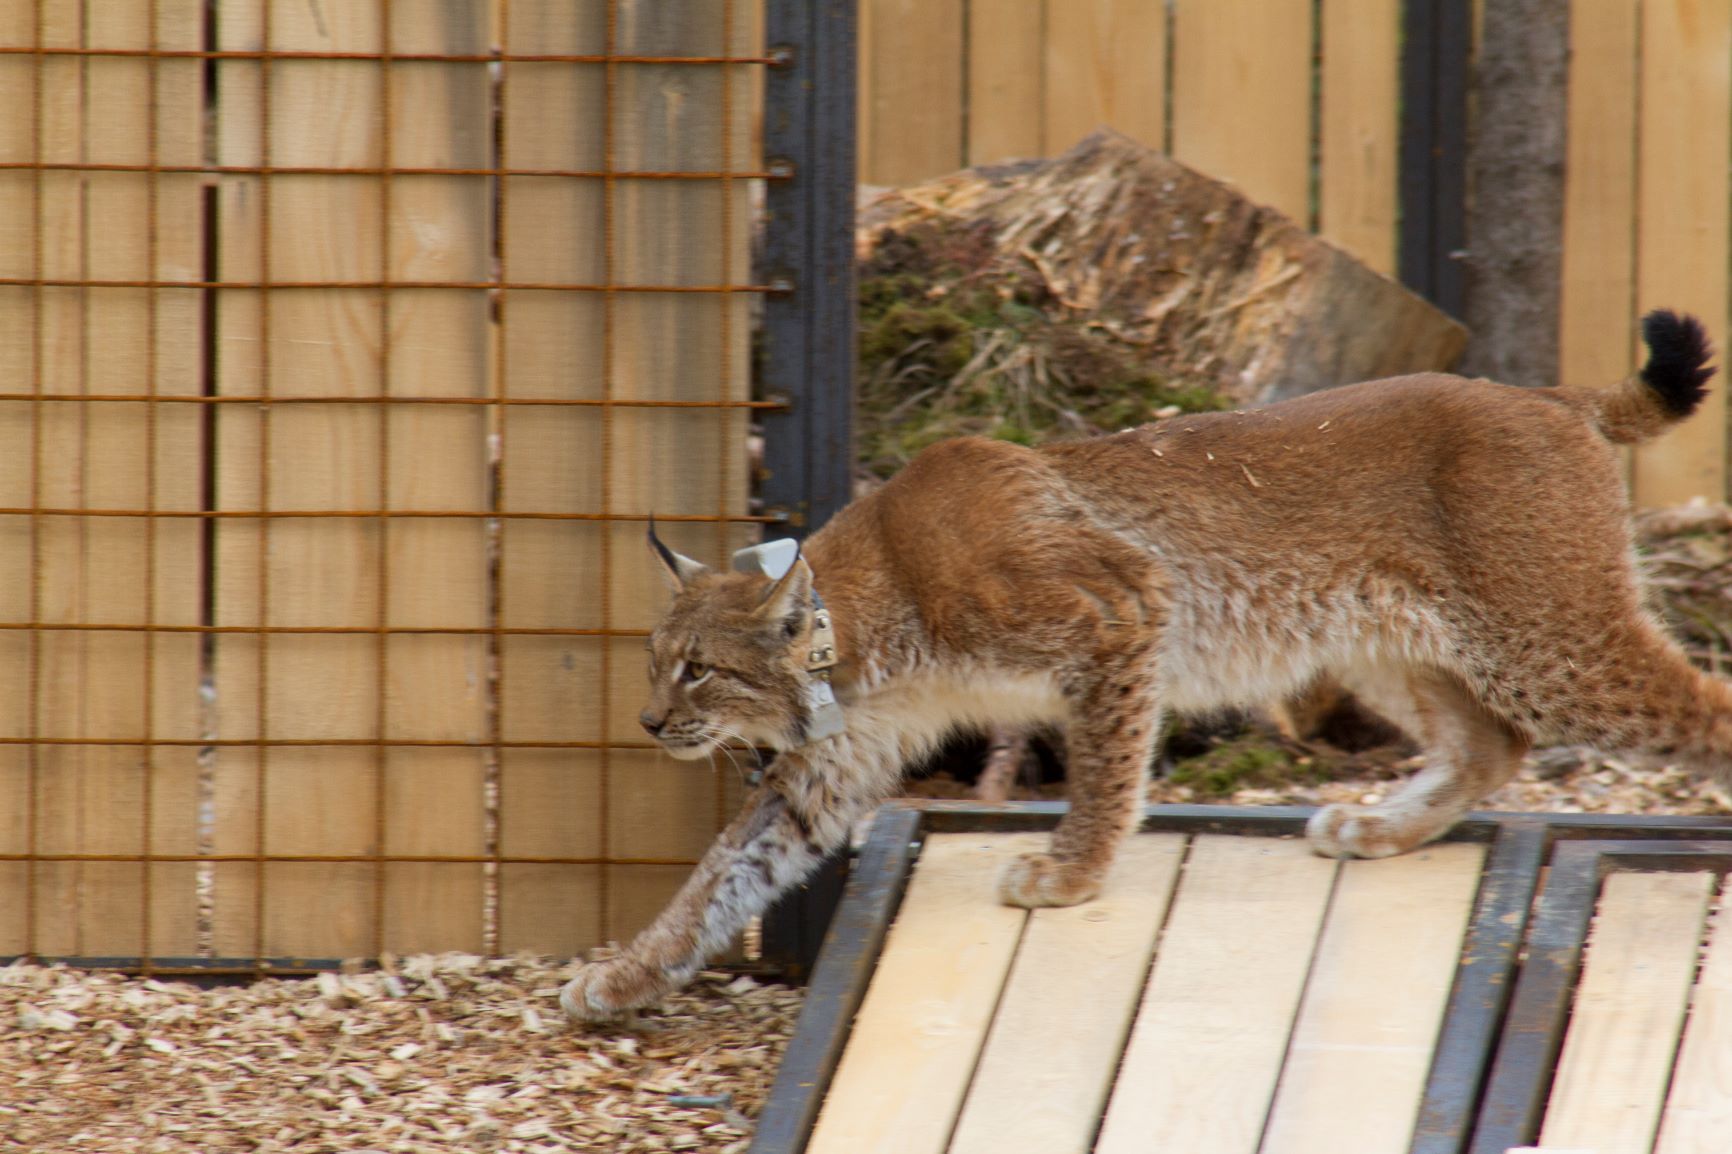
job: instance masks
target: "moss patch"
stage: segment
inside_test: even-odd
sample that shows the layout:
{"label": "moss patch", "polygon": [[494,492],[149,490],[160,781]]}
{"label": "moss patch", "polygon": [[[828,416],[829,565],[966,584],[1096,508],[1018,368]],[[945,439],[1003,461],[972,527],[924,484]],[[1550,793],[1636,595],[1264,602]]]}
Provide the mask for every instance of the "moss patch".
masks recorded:
{"label": "moss patch", "polygon": [[1238,739],[1225,742],[1200,755],[1177,762],[1167,775],[1167,782],[1192,788],[1200,797],[1222,799],[1246,789],[1276,789],[1297,784],[1314,784],[1330,775],[1315,759],[1294,754],[1282,746],[1270,744],[1267,738],[1253,733]]}
{"label": "moss patch", "polygon": [[964,229],[951,224],[929,224],[883,235],[859,270],[859,367],[858,444],[862,468],[886,478],[928,445],[951,436],[977,434],[1029,445],[1140,425],[1163,413],[1220,410],[1228,403],[1210,387],[1164,379],[1151,370],[1140,348],[1105,322],[1079,317],[1052,293],[1032,261],[1003,259],[984,228]]}

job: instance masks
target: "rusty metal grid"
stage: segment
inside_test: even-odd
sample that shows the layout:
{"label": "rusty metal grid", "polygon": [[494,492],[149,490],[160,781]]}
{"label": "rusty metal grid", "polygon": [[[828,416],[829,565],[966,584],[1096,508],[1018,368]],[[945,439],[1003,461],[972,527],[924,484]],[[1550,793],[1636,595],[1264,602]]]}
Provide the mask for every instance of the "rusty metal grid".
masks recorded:
{"label": "rusty metal grid", "polygon": [[[0,732],[0,746],[25,748],[28,804],[23,851],[0,853],[0,863],[22,863],[25,872],[22,957],[52,957],[39,948],[38,867],[51,863],[118,863],[139,865],[140,927],[136,956],[72,956],[69,961],[151,973],[284,973],[325,967],[336,959],[269,956],[265,945],[268,863],[352,863],[372,866],[371,954],[383,953],[386,866],[396,863],[480,864],[485,868],[484,951],[499,952],[502,869],[511,865],[690,867],[692,857],[623,856],[608,843],[609,752],[655,748],[609,729],[612,639],[642,637],[647,630],[619,622],[610,597],[618,565],[607,524],[643,522],[644,512],[619,508],[611,485],[616,409],[713,412],[721,423],[714,509],[656,512],[665,523],[715,526],[715,552],[723,556],[744,528],[776,518],[730,509],[728,494],[746,470],[745,445],[729,446],[733,418],[776,405],[749,399],[728,355],[720,359],[711,400],[615,397],[618,299],[636,294],[707,295],[719,301],[722,348],[742,338],[734,300],[787,288],[752,283],[729,253],[745,222],[734,206],[745,182],[787,179],[783,165],[733,167],[735,112],[750,93],[737,72],[782,64],[777,54],[655,55],[617,51],[621,12],[634,0],[590,0],[606,12],[606,51],[586,54],[507,53],[510,0],[493,0],[494,50],[483,54],[393,53],[392,0],[378,0],[380,52],[306,52],[271,48],[273,0],[260,0],[266,44],[260,51],[218,50],[210,19],[202,50],[168,49],[157,44],[159,0],[116,0],[148,7],[151,44],[138,49],[44,45],[45,15],[62,0],[32,0],[35,35],[30,43],[0,43],[0,59],[27,58],[33,67],[31,160],[0,162],[0,172],[23,172],[33,180],[31,275],[0,277],[0,285],[30,293],[33,380],[0,392],[0,402],[30,406],[29,504],[0,506],[0,517],[28,519],[30,608],[24,619],[0,620],[0,635],[27,636],[27,723],[21,732]],[[273,390],[272,322],[279,294],[373,289],[378,310],[377,379],[390,380],[392,294],[438,290],[488,293],[491,307],[491,393],[485,396],[279,395]],[[267,207],[276,176],[336,176],[378,180],[379,279],[273,279],[271,214],[261,212],[262,278],[160,278],[158,187],[169,176],[254,177]],[[510,163],[509,123],[494,115],[491,166],[394,166],[392,66],[489,64],[489,98],[502,108],[513,64],[584,66],[603,70],[602,166],[594,170],[522,167]],[[272,68],[283,61],[368,62],[378,67],[381,163],[364,167],[272,164]],[[267,774],[273,749],[371,748],[372,778],[356,787],[371,793],[375,827],[370,854],[272,853],[266,840]],[[291,519],[311,523],[362,521],[380,527],[373,618],[336,625],[269,625],[274,590],[264,526]],[[51,173],[144,175],[148,191],[147,278],[50,276],[43,255],[45,177]],[[145,164],[45,159],[43,102],[51,84],[45,66],[56,59],[145,61],[152,107]],[[376,506],[345,509],[278,508],[272,502],[272,417],[287,406],[370,407],[376,418]],[[388,853],[387,750],[466,747],[485,751],[490,831],[485,853]],[[374,636],[373,734],[331,738],[272,737],[269,654],[274,637],[318,635]],[[137,748],[143,773],[139,853],[51,852],[42,846],[38,820],[46,751],[65,746]],[[706,68],[721,76],[720,168],[637,170],[616,162],[615,113],[622,73],[641,66]],[[157,754],[174,748],[255,750],[255,852],[164,853],[153,846]],[[721,187],[720,278],[701,284],[631,283],[620,277],[616,237],[621,186],[640,181],[712,183]],[[489,599],[486,626],[392,623],[387,523],[415,519],[483,523],[487,535]],[[486,279],[398,279],[389,274],[394,180],[429,175],[487,179],[492,211],[492,275]],[[502,757],[509,750],[584,750],[599,754],[599,853],[566,856],[502,853]],[[482,741],[386,736],[392,637],[418,635],[487,638],[488,734]],[[75,394],[47,392],[44,374],[46,293],[67,289],[86,294],[146,289],[145,394],[119,392],[87,377]],[[391,503],[394,445],[388,411],[453,405],[482,409],[492,444],[488,507],[480,510],[415,509]],[[142,638],[141,731],[134,736],[44,733],[44,638],[61,633],[127,634]],[[597,627],[508,626],[501,566],[514,525],[535,522],[602,523]],[[216,62],[247,61],[259,67],[261,165],[218,164],[205,144],[205,164],[160,162],[156,107],[163,61],[207,61],[203,98],[211,108],[220,101]],[[502,722],[507,638],[600,638],[599,740],[508,739]],[[143,621],[51,620],[44,612],[44,536],[55,522],[85,525],[115,518],[143,525]],[[156,655],[162,638],[199,636],[207,684],[215,639],[238,634],[256,639],[255,737],[169,736],[157,732]],[[206,595],[203,620],[196,624],[158,620],[159,525],[190,520],[206,525],[205,580],[215,562],[209,526],[242,521],[260,526],[255,624],[218,624]],[[601,279],[576,282],[513,279],[506,257],[510,180],[515,176],[600,184],[602,191]],[[600,398],[514,396],[504,320],[523,294],[592,294],[602,301]],[[119,405],[146,411],[144,507],[53,503],[44,495],[57,464],[45,453],[43,428],[49,412],[73,408],[83,415]],[[596,412],[601,422],[600,501],[595,508],[519,509],[506,504],[507,411],[560,408]],[[254,866],[251,956],[219,956],[205,943],[194,956],[156,957],[151,950],[153,866],[169,863]],[[212,313],[218,293],[259,289],[257,390],[164,395],[158,377],[158,314],[164,292],[200,293],[206,380],[216,355]],[[237,405],[255,410],[258,425],[256,509],[214,508],[208,486],[200,509],[162,507],[158,439],[163,412],[188,405],[205,413],[203,451],[218,452],[214,413]],[[729,39],[744,0],[714,0]],[[607,927],[610,870],[602,868],[598,924]],[[713,820],[726,820],[726,791],[716,786]]]}

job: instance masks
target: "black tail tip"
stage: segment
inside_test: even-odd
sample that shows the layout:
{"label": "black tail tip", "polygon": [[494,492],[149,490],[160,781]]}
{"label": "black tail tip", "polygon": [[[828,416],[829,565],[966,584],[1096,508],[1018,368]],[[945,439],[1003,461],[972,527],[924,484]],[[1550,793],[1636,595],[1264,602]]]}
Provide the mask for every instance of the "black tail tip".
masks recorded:
{"label": "black tail tip", "polygon": [[1693,412],[1707,393],[1706,384],[1716,370],[1705,366],[1713,353],[1706,331],[1696,318],[1667,310],[1655,310],[1644,317],[1642,323],[1643,339],[1649,349],[1649,357],[1641,372],[1642,379],[1657,395],[1665,409],[1674,416],[1682,418]]}

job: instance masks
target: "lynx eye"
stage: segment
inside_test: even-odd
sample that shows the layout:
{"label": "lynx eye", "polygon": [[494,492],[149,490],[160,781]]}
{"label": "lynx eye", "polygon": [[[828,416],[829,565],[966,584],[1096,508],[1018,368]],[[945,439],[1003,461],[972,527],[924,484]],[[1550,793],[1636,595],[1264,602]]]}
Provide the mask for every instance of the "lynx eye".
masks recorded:
{"label": "lynx eye", "polygon": [[688,685],[694,686],[708,679],[714,668],[698,662],[686,662],[681,672],[681,680]]}

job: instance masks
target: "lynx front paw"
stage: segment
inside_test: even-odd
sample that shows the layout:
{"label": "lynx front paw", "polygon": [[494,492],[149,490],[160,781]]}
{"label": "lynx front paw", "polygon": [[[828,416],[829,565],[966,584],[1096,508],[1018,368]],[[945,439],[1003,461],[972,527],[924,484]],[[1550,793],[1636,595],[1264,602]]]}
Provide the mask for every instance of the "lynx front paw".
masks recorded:
{"label": "lynx front paw", "polygon": [[567,1017],[575,1022],[591,1022],[615,1017],[626,1011],[652,1004],[670,991],[671,985],[659,970],[627,955],[585,965],[560,993],[560,1004]]}
{"label": "lynx front paw", "polygon": [[1339,858],[1379,858],[1397,855],[1413,847],[1401,838],[1388,817],[1371,811],[1364,807],[1345,804],[1332,804],[1317,811],[1307,823],[1306,833],[1313,850],[1324,856]]}
{"label": "lynx front paw", "polygon": [[1010,863],[1001,877],[999,891],[1001,900],[1008,905],[1030,908],[1076,905],[1095,897],[1100,889],[1100,879],[1075,863],[1064,862],[1046,853],[1022,854]]}

